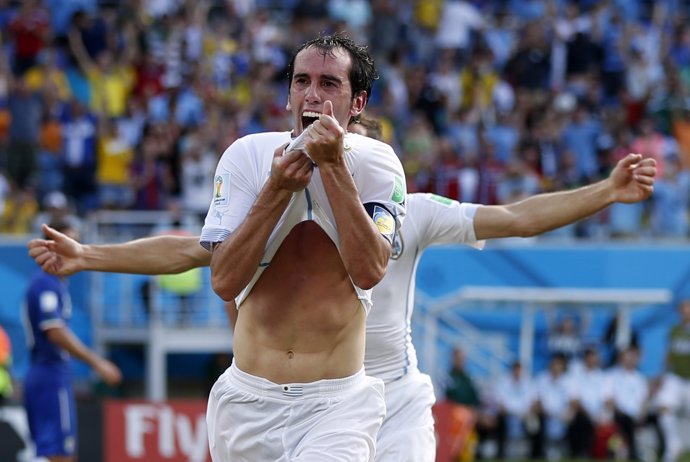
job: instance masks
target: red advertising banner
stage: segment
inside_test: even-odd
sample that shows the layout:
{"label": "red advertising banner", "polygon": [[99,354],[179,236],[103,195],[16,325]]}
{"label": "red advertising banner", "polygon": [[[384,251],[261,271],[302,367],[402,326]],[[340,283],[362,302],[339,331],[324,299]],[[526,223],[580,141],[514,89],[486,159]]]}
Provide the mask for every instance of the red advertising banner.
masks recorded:
{"label": "red advertising banner", "polygon": [[144,401],[108,400],[104,402],[105,442],[104,462],[210,462],[205,416],[207,403],[203,400],[177,400],[158,403]]}
{"label": "red advertising banner", "polygon": [[435,404],[433,408],[433,413],[435,421],[435,427],[437,442],[437,447],[436,462],[464,462],[474,460],[474,450],[473,431],[475,420],[473,413],[469,408],[446,401],[440,401]]}
{"label": "red advertising banner", "polygon": [[[205,400],[175,400],[158,403],[130,400],[105,400],[104,405],[105,447],[104,462],[211,462],[208,448],[207,431],[205,419],[206,405]],[[437,449],[437,462],[456,462],[464,459],[457,456],[463,433],[461,422],[467,422],[463,415],[459,415],[461,407],[442,401],[435,405],[433,410],[436,423]]]}

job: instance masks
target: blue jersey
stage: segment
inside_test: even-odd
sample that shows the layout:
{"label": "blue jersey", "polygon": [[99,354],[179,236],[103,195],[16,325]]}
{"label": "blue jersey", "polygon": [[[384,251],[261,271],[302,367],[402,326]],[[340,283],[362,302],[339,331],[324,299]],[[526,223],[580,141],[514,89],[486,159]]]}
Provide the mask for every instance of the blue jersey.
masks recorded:
{"label": "blue jersey", "polygon": [[48,329],[58,327],[68,328],[68,323],[71,316],[71,303],[65,282],[58,277],[40,271],[32,278],[26,296],[26,310],[25,325],[31,356],[30,366],[24,381],[24,401],[30,433],[36,449],[36,454],[43,457],[66,456],[74,456],[76,443],[76,414],[73,390],[71,384],[69,361],[70,357],[68,353],[50,341],[45,333]]}
{"label": "blue jersey", "polygon": [[46,337],[46,330],[52,327],[67,327],[71,316],[71,303],[65,282],[56,276],[40,271],[31,280],[26,297],[26,330],[28,345],[31,352],[31,363],[35,366],[62,366],[67,367],[69,359],[69,354],[53,343]]}

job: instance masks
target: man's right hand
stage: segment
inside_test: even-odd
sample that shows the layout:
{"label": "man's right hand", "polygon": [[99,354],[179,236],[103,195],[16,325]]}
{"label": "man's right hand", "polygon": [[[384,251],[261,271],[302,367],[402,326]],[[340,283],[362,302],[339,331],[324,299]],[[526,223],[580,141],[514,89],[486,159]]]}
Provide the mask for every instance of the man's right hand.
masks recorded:
{"label": "man's right hand", "polygon": [[102,380],[109,385],[113,386],[119,384],[122,379],[122,374],[119,368],[115,364],[110,361],[106,359],[100,359],[96,364],[94,368],[95,371]]}
{"label": "man's right hand", "polygon": [[284,145],[275,150],[271,169],[270,180],[276,188],[293,192],[304,190],[311,180],[314,166],[312,161],[307,154],[300,150],[293,150],[288,152],[284,152],[287,145]]}
{"label": "man's right hand", "polygon": [[82,270],[81,259],[82,245],[76,241],[62,233],[44,224],[42,227],[43,234],[50,239],[33,239],[28,244],[29,254],[43,270],[51,274],[61,276],[67,276]]}

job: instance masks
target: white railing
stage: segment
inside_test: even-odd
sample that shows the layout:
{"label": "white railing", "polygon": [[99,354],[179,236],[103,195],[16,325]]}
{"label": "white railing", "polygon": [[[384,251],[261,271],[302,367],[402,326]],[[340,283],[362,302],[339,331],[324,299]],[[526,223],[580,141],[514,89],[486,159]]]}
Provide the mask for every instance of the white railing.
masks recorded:
{"label": "white railing", "polygon": [[[146,394],[148,399],[161,401],[167,398],[166,377],[166,356],[171,353],[230,352],[232,345],[232,334],[222,300],[211,290],[209,269],[203,267],[201,289],[183,302],[174,294],[162,290],[156,282],[155,276],[90,272],[90,306],[94,331],[94,345],[103,353],[112,344],[141,344],[146,350]],[[115,243],[148,236],[159,226],[172,222],[171,215],[165,212],[101,211],[90,216],[86,223],[84,234],[88,243]],[[144,300],[148,295],[148,309]],[[148,283],[147,287],[142,290],[142,284]],[[194,224],[193,220],[182,220]]]}
{"label": "white railing", "polygon": [[521,316],[518,358],[526,372],[531,373],[534,354],[535,320],[537,313],[566,306],[570,309],[587,310],[604,306],[617,312],[618,320],[616,336],[618,345],[627,345],[631,336],[630,314],[633,309],[659,304],[666,304],[672,301],[672,292],[665,289],[562,288],[465,286],[447,296],[433,299],[419,290],[417,294],[417,306],[415,312],[415,328],[422,331],[416,336],[421,368],[431,375],[436,381],[446,373],[441,367],[446,363],[439,357],[439,349],[461,347],[471,363],[480,365],[492,378],[514,359],[515,354],[508,349],[505,336],[490,334],[478,329],[461,317],[469,311],[517,309]]}

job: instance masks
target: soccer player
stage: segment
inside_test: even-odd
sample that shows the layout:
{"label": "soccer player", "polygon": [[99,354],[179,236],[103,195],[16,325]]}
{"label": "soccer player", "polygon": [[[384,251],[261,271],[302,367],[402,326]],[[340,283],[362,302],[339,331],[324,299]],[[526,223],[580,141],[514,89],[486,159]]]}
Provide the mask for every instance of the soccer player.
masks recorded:
{"label": "soccer player", "polygon": [[[70,356],[86,362],[107,384],[114,385],[121,381],[121,372],[113,363],[87,348],[70,330],[71,303],[64,278],[47,273],[41,270],[32,278],[26,296],[27,337],[30,348],[30,364],[24,383],[24,400],[31,437],[36,447],[36,454],[54,462],[70,462],[75,460],[76,444],[76,411],[71,381]],[[77,239],[76,230],[63,223],[53,223],[52,229],[63,232],[66,238]]]}
{"label": "soccer player", "polygon": [[678,418],[684,411],[686,416],[690,414],[690,298],[679,301],[678,308],[680,316],[680,322],[671,329],[666,364],[667,370],[663,377],[657,400],[659,408],[659,420],[665,443],[665,451],[663,455],[663,462],[675,462],[680,456],[683,449],[683,440],[678,422]]}
{"label": "soccer player", "polygon": [[[532,236],[575,221],[596,212],[615,201],[632,202],[645,199],[651,194],[655,172],[654,161],[631,154],[619,162],[609,178],[599,183],[572,191],[540,195],[507,206],[484,206],[476,204],[464,204],[431,194],[410,194],[407,198],[407,217],[394,244],[394,252],[385,277],[373,290],[373,308],[367,320],[365,367],[367,374],[383,379],[386,384],[387,415],[378,435],[376,461],[433,461],[435,450],[434,428],[431,407],[435,400],[430,378],[418,371],[415,352],[410,335],[416,267],[424,249],[434,244],[465,243],[481,247],[480,239],[514,236]],[[79,244],[47,228],[50,240],[33,240],[29,245],[31,256],[48,271],[65,274],[86,270],[156,274],[166,272],[178,272],[196,266],[209,265],[209,255],[199,247],[196,239],[172,236],[160,236],[112,245],[87,245]],[[573,204],[569,208],[558,204]],[[166,259],[159,258],[164,252]]]}

